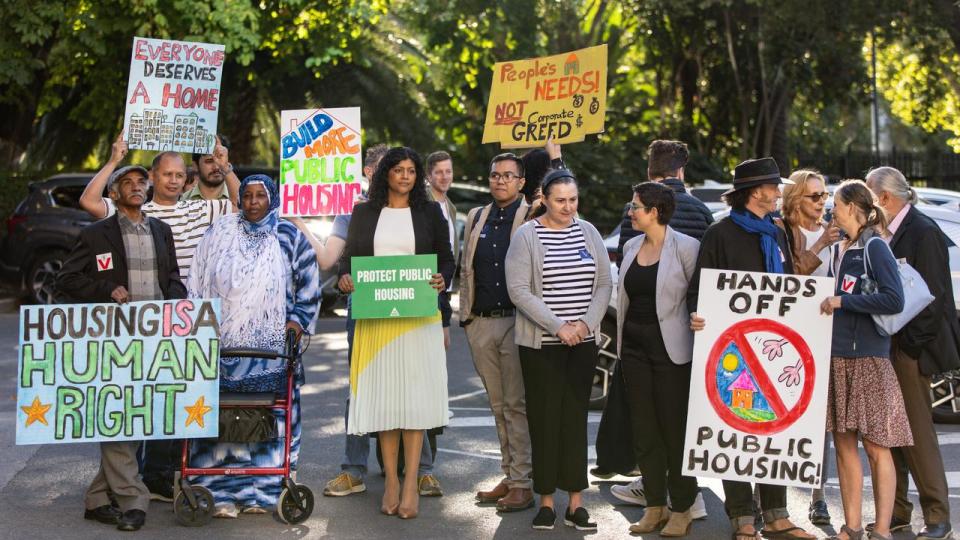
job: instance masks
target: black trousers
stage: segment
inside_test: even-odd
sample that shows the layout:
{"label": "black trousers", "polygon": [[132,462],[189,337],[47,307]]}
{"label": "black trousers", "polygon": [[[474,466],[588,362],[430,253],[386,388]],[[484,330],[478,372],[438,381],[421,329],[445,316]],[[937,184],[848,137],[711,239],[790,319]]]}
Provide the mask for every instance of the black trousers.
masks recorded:
{"label": "black trousers", "polygon": [[625,379],[637,460],[643,475],[643,483],[648,506],[666,506],[669,492],[672,511],[684,512],[694,503],[698,488],[695,478],[682,475],[684,445],[691,371],[691,364],[677,365],[672,362],[665,348],[658,323],[634,323],[628,320],[624,323],[621,359],[622,372]]}
{"label": "black trousers", "polygon": [[540,349],[518,347],[524,382],[527,414],[531,443],[534,492],[543,495],[553,494],[557,489],[577,493],[587,488],[587,415],[594,374],[598,358],[598,350],[595,341],[589,341],[570,348],[564,345],[545,345]]}

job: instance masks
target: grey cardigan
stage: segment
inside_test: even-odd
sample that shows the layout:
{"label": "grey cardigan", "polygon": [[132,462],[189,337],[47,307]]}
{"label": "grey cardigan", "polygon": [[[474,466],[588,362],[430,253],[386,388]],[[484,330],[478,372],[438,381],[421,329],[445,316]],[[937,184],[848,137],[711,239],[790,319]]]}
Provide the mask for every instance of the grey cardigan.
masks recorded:
{"label": "grey cardigan", "polygon": [[[679,365],[691,362],[693,349],[693,333],[689,326],[690,317],[686,302],[686,296],[690,281],[694,272],[699,250],[699,243],[696,239],[676,231],[668,226],[661,253],[656,280],[656,310],[661,333],[666,350],[672,362]],[[624,323],[629,305],[629,298],[624,289],[625,275],[642,246],[646,236],[641,234],[625,243],[618,287],[617,330],[617,353],[620,358]]]}
{"label": "grey cardigan", "polygon": [[[517,308],[515,331],[515,341],[517,345],[540,349],[543,330],[555,336],[565,322],[550,310],[542,299],[542,268],[546,252],[537,235],[534,221],[529,221],[519,228],[512,239],[506,255],[505,270],[509,297]],[[593,289],[593,298],[583,319],[592,332],[596,335],[607,309],[612,291],[612,282],[606,248],[598,231],[588,222],[576,219],[582,230],[588,253],[597,263]]]}

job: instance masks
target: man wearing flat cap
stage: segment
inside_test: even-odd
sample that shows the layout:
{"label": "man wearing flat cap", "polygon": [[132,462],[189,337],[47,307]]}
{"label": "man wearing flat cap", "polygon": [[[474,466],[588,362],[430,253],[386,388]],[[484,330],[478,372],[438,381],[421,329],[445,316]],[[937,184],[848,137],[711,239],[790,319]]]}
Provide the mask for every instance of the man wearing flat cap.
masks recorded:
{"label": "man wearing flat cap", "polygon": [[[791,182],[782,178],[776,162],[770,157],[741,162],[735,169],[733,187],[723,195],[725,202],[731,207],[730,214],[708,228],[702,240],[696,268],[688,290],[687,301],[691,314],[691,328],[696,331],[703,329],[708,322],[696,314],[701,268],[789,274],[795,272],[785,231],[776,225],[771,215],[776,210],[781,197],[780,183]],[[791,522],[787,513],[786,486],[759,484],[759,493],[764,527],[762,535],[769,538],[815,538]],[[724,480],[725,508],[735,532],[734,540],[750,540],[758,537],[754,524],[755,519],[751,483]]]}
{"label": "man wearing flat cap", "polygon": [[[114,171],[108,178],[108,192],[117,210],[114,215],[83,228],[77,244],[64,264],[57,278],[56,285],[58,292],[75,302],[94,303],[146,301],[186,297],[187,291],[181,280],[170,226],[141,212],[149,185],[147,169],[137,166],[127,166]],[[85,519],[111,524],[124,531],[135,531],[143,526],[151,494],[139,475],[137,457],[138,441],[111,441],[100,443],[101,454],[100,469],[87,490],[85,498]]]}

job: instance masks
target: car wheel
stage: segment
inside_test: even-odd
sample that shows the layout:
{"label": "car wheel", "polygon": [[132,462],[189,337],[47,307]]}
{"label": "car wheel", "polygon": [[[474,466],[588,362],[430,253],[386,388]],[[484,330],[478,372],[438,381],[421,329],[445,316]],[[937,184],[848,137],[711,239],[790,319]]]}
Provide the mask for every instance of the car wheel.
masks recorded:
{"label": "car wheel", "polygon": [[30,268],[26,281],[32,302],[40,304],[50,304],[55,303],[55,295],[54,282],[68,254],[62,250],[56,249],[42,252],[37,256]]}
{"label": "car wheel", "polygon": [[960,372],[955,371],[931,378],[932,417],[935,423],[944,424],[960,424]]}
{"label": "car wheel", "polygon": [[603,320],[599,334],[596,338],[598,346],[598,361],[595,373],[589,406],[589,410],[603,410],[607,400],[610,382],[617,359],[616,350],[616,322],[613,318],[608,316]]}

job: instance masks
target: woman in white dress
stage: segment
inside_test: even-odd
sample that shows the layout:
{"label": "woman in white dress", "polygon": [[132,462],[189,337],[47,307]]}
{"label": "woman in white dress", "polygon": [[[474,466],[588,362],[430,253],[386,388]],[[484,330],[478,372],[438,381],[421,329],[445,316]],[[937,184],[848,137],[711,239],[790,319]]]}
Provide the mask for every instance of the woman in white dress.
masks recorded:
{"label": "woman in white dress", "polygon": [[[350,369],[350,404],[347,425],[349,434],[378,433],[386,478],[381,510],[385,515],[398,515],[406,520],[417,516],[419,497],[417,475],[424,430],[444,426],[448,421],[446,358],[440,312],[426,317],[357,320]],[[452,278],[455,267],[446,220],[438,203],[429,200],[426,190],[424,166],[418,154],[409,148],[398,147],[390,149],[380,162],[371,182],[368,201],[355,205],[340,266],[339,289],[348,294],[354,290],[351,274],[351,257],[358,256],[433,254],[437,255],[438,271],[429,283],[437,291],[443,291]],[[404,446],[404,481],[401,489],[397,466],[401,438]]]}

